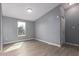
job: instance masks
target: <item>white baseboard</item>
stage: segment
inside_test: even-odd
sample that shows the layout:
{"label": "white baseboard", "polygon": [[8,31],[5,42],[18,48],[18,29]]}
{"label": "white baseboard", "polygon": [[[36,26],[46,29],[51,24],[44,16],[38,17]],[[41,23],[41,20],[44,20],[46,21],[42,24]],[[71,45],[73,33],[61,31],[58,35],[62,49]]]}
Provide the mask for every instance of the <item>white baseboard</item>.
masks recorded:
{"label": "white baseboard", "polygon": [[57,46],[57,47],[61,47],[61,45],[59,44],[49,42],[42,40],[38,39],[34,39],[45,43],[46,43],[50,45]]}
{"label": "white baseboard", "polygon": [[46,43],[50,45],[57,46],[57,47],[61,47],[61,45],[59,44],[49,42],[42,40],[34,38],[28,38],[30,39],[21,40],[13,41],[4,43],[4,44],[8,44],[13,43],[20,42],[28,40],[32,40],[33,39]]}
{"label": "white baseboard", "polygon": [[2,44],[8,44],[13,43],[20,42],[28,40],[31,40],[32,38],[28,39],[26,39],[14,41],[6,42]]}
{"label": "white baseboard", "polygon": [[66,44],[79,47],[79,45],[74,43],[65,42],[65,44]]}

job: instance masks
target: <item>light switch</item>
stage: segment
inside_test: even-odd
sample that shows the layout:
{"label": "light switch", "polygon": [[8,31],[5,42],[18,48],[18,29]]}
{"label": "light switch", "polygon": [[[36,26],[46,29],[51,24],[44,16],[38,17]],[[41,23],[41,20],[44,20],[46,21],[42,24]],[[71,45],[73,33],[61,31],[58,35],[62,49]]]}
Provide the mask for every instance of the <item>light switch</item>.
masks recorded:
{"label": "light switch", "polygon": [[75,29],[75,26],[72,26],[72,29]]}
{"label": "light switch", "polygon": [[56,17],[59,18],[59,16]]}

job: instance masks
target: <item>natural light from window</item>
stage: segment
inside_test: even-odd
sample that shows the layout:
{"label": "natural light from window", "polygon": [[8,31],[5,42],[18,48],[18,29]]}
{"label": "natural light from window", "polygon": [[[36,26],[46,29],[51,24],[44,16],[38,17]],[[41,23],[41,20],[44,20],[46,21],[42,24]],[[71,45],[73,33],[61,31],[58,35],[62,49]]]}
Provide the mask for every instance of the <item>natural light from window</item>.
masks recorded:
{"label": "natural light from window", "polygon": [[24,22],[19,21],[17,22],[18,32],[18,36],[22,36],[26,35],[26,23]]}

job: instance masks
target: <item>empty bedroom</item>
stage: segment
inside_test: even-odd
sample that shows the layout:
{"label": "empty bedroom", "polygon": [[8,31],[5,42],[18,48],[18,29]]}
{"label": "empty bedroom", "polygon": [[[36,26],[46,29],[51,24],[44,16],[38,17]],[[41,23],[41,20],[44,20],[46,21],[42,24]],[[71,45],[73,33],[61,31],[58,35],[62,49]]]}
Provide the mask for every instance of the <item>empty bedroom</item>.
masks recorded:
{"label": "empty bedroom", "polygon": [[1,30],[1,35],[0,37],[2,37],[1,45],[0,47],[2,46],[1,50],[3,50],[3,54],[0,54],[0,55],[7,56],[78,56],[79,54],[79,25],[78,27],[79,23],[79,4],[77,3],[72,3],[74,4],[68,3],[0,3],[0,8],[1,12],[0,15],[0,19],[3,21],[0,21],[2,25],[1,29],[0,32]]}

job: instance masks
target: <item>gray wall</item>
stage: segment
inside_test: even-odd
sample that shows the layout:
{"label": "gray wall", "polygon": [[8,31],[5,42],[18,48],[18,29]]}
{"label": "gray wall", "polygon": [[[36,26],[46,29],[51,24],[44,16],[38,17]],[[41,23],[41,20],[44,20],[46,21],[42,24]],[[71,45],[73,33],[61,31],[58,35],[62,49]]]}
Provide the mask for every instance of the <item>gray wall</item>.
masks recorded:
{"label": "gray wall", "polygon": [[60,32],[61,44],[63,45],[65,42],[65,11],[63,7],[63,3],[60,8],[61,13],[60,22]]}
{"label": "gray wall", "polygon": [[60,18],[58,17],[57,19],[57,16],[61,16],[60,6],[59,8],[59,6],[55,8],[49,12],[45,15],[38,19],[35,24],[36,32],[36,37],[39,41],[40,40],[46,41],[51,43],[60,44]]}
{"label": "gray wall", "polygon": [[26,22],[26,36],[18,37],[17,34],[17,21],[23,21],[25,20],[22,20],[10,17],[4,16],[2,17],[3,23],[3,40],[4,44],[12,42],[16,42],[22,40],[27,40],[29,38],[33,38],[34,37],[33,33],[34,35],[34,22],[28,21],[24,21]]}
{"label": "gray wall", "polygon": [[1,9],[2,11],[1,6],[1,2],[0,4],[0,51],[1,49],[1,23],[2,25],[1,20],[2,20],[1,17],[2,19],[2,14]]}
{"label": "gray wall", "polygon": [[66,42],[72,43],[79,44],[79,4],[75,4],[75,5],[70,7],[70,8],[66,10],[65,14],[66,24]]}

